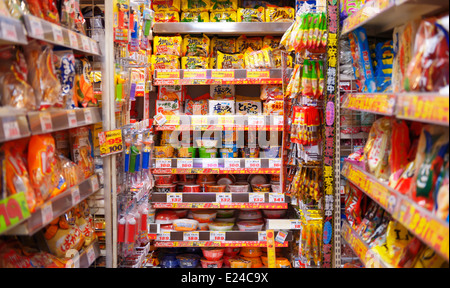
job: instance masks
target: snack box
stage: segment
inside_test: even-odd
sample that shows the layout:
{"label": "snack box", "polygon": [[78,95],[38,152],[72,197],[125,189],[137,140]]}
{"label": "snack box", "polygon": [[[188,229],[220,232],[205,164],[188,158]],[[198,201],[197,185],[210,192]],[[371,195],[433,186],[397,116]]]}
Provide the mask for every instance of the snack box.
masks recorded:
{"label": "snack box", "polygon": [[235,109],[237,115],[257,115],[262,114],[262,105],[260,101],[236,101],[236,105]]}
{"label": "snack box", "polygon": [[235,101],[229,100],[209,100],[208,102],[209,110],[209,114],[212,115],[234,115],[235,113]]}

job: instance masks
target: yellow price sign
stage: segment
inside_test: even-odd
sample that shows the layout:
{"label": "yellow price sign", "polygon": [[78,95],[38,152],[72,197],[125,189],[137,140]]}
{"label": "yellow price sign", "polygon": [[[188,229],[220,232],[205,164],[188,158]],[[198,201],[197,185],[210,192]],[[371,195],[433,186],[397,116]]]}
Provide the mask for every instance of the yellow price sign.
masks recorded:
{"label": "yellow price sign", "polygon": [[235,77],[235,71],[231,70],[215,70],[211,71],[211,78],[214,79],[234,79]]}
{"label": "yellow price sign", "polygon": [[99,141],[101,157],[102,157],[119,153],[120,153],[124,150],[123,149],[122,130],[118,129],[117,130],[105,131],[99,133]]}
{"label": "yellow price sign", "polygon": [[270,78],[270,71],[266,70],[248,70],[247,73],[247,78],[252,78],[265,79]]}

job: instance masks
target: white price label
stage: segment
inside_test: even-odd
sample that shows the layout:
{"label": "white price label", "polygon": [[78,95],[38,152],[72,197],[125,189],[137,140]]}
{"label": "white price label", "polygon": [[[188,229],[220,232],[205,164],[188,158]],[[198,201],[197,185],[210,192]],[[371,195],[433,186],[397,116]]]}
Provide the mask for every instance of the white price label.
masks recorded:
{"label": "white price label", "polygon": [[167,123],[167,119],[163,114],[159,113],[158,114],[154,116],[154,119],[159,126],[162,126],[166,124]]}
{"label": "white price label", "polygon": [[248,126],[256,126],[260,127],[261,126],[265,126],[265,117],[263,116],[249,116],[248,121]]}
{"label": "white price label", "polygon": [[225,158],[224,161],[224,168],[227,169],[239,169],[241,168],[240,159],[231,159]]}
{"label": "white price label", "polygon": [[91,49],[92,53],[97,54],[99,54],[99,50],[98,43],[95,41],[90,41],[91,43]]}
{"label": "white price label", "polygon": [[300,220],[291,220],[290,227],[290,229],[294,230],[298,230],[302,229],[302,224]]}
{"label": "white price label", "polygon": [[219,168],[218,159],[203,159],[203,168]]}
{"label": "white price label", "polygon": [[52,25],[53,37],[54,41],[60,44],[64,44],[64,42],[63,31],[61,27],[57,25]]}
{"label": "white price label", "polygon": [[72,31],[68,31],[69,38],[70,44],[71,47],[75,49],[78,49],[79,47],[78,37],[76,33]]}
{"label": "white price label", "polygon": [[193,168],[193,159],[178,159],[177,162],[177,168],[182,169],[189,169]]}
{"label": "white price label", "polygon": [[39,114],[41,125],[42,131],[45,132],[49,132],[53,130],[52,121],[52,120],[51,116],[49,112],[42,112]]}
{"label": "white price label", "polygon": [[264,203],[265,199],[265,193],[249,193],[249,202],[252,203]]}
{"label": "white price label", "polygon": [[91,245],[87,250],[86,252],[89,265],[90,264],[92,264],[96,259],[95,251],[93,246]]}
{"label": "white price label", "polygon": [[167,203],[181,203],[183,202],[183,198],[182,193],[167,193]]}
{"label": "white price label", "polygon": [[81,37],[82,41],[82,49],[87,52],[91,52],[91,51],[90,48],[91,50],[90,42],[89,38],[88,38],[84,36]]}
{"label": "white price label", "polygon": [[269,168],[281,169],[280,168],[282,167],[282,163],[281,159],[269,159]]}
{"label": "white price label", "polygon": [[275,236],[275,241],[282,244],[284,243],[287,236],[287,232],[283,231],[279,231],[277,234],[276,238]]}
{"label": "white price label", "polygon": [[89,124],[93,122],[93,120],[92,113],[90,109],[86,109],[85,108],[84,113],[86,124]]}
{"label": "white price label", "polygon": [[28,19],[29,19],[32,37],[42,39],[44,38],[44,30],[42,24],[42,23],[39,18],[36,18],[32,16],[29,16]]}
{"label": "white price label", "polygon": [[171,168],[172,166],[172,160],[170,159],[156,159],[156,168],[164,169],[165,168]]}
{"label": "white price label", "polygon": [[261,167],[261,160],[259,159],[245,159],[245,168],[250,169],[260,169]]}
{"label": "white price label", "polygon": [[3,127],[4,135],[5,139],[14,139],[19,137],[20,135],[20,131],[19,126],[16,120],[14,119],[9,120],[5,118],[3,120]]}
{"label": "white price label", "polygon": [[170,234],[171,236],[170,232],[163,232],[159,234],[157,234],[157,239],[155,240],[160,241],[170,241]]}
{"label": "white price label", "polygon": [[284,203],[285,201],[285,195],[282,193],[269,193],[269,202],[272,203]]}
{"label": "white price label", "polygon": [[230,193],[217,193],[216,196],[216,202],[220,204],[230,204],[232,201],[232,194]]}
{"label": "white price label", "polygon": [[72,206],[74,206],[81,202],[81,198],[80,191],[78,187],[73,187],[72,190],[72,194],[71,192],[72,198]]}
{"label": "white price label", "polygon": [[43,204],[41,207],[42,224],[46,225],[46,224],[50,223],[53,219],[53,211],[52,204],[50,201],[49,203]]}
{"label": "white price label", "polygon": [[267,235],[266,231],[258,231],[258,241],[267,241]]}
{"label": "white price label", "polygon": [[[80,260],[79,262],[80,259],[78,251],[75,250],[76,252],[72,257],[71,259],[67,260],[65,267],[66,268],[74,268],[76,269],[80,268],[79,264]],[[67,253],[66,256],[67,258]],[[71,251],[70,249],[69,251]]]}
{"label": "white price label", "polygon": [[210,234],[210,241],[225,241],[226,237],[226,233],[221,231],[211,231]]}
{"label": "white price label", "polygon": [[93,191],[94,192],[99,190],[100,189],[99,184],[99,182],[97,176],[93,176],[92,178],[91,176],[91,184]]}
{"label": "white price label", "polygon": [[194,126],[198,126],[207,125],[208,121],[207,117],[203,116],[192,116],[191,120],[192,122],[190,123]]}
{"label": "white price label", "polygon": [[8,40],[11,41],[18,41],[18,38],[15,26],[9,23],[5,22],[1,22],[1,30],[3,38]]}
{"label": "white price label", "polygon": [[283,126],[284,124],[284,120],[283,116],[273,116],[273,125],[276,126]]}
{"label": "white price label", "polygon": [[76,112],[72,110],[69,110],[67,115],[68,117],[68,119],[69,127],[74,128],[72,127],[77,127],[78,125],[76,114]]}
{"label": "white price label", "polygon": [[183,235],[183,241],[199,241],[199,232],[184,232]]}

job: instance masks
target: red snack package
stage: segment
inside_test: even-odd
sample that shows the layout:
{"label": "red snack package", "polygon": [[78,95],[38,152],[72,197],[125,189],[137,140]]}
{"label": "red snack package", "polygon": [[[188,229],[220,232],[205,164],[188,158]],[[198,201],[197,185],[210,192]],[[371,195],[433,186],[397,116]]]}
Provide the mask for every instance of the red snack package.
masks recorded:
{"label": "red snack package", "polygon": [[43,15],[44,19],[48,21],[53,23],[58,24],[60,23],[60,19],[56,2],[55,0],[44,0],[39,2],[41,2],[41,8]]}
{"label": "red snack package", "polygon": [[44,19],[44,15],[43,10],[41,5],[41,1],[35,0],[27,0],[28,6],[28,8],[32,15]]}

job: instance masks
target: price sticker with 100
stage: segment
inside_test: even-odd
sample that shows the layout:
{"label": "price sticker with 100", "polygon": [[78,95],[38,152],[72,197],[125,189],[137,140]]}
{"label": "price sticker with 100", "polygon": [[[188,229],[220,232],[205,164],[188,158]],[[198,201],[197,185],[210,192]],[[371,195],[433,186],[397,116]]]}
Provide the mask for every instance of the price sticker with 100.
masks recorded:
{"label": "price sticker with 100", "polygon": [[98,136],[99,137],[99,141],[101,156],[105,156],[120,153],[123,151],[123,147],[122,132],[120,129],[115,130],[100,132]]}
{"label": "price sticker with 100", "polygon": [[183,235],[183,241],[199,241],[199,232],[184,232]]}
{"label": "price sticker with 100", "polygon": [[221,231],[211,231],[210,234],[210,241],[225,241],[226,237],[226,233]]}

